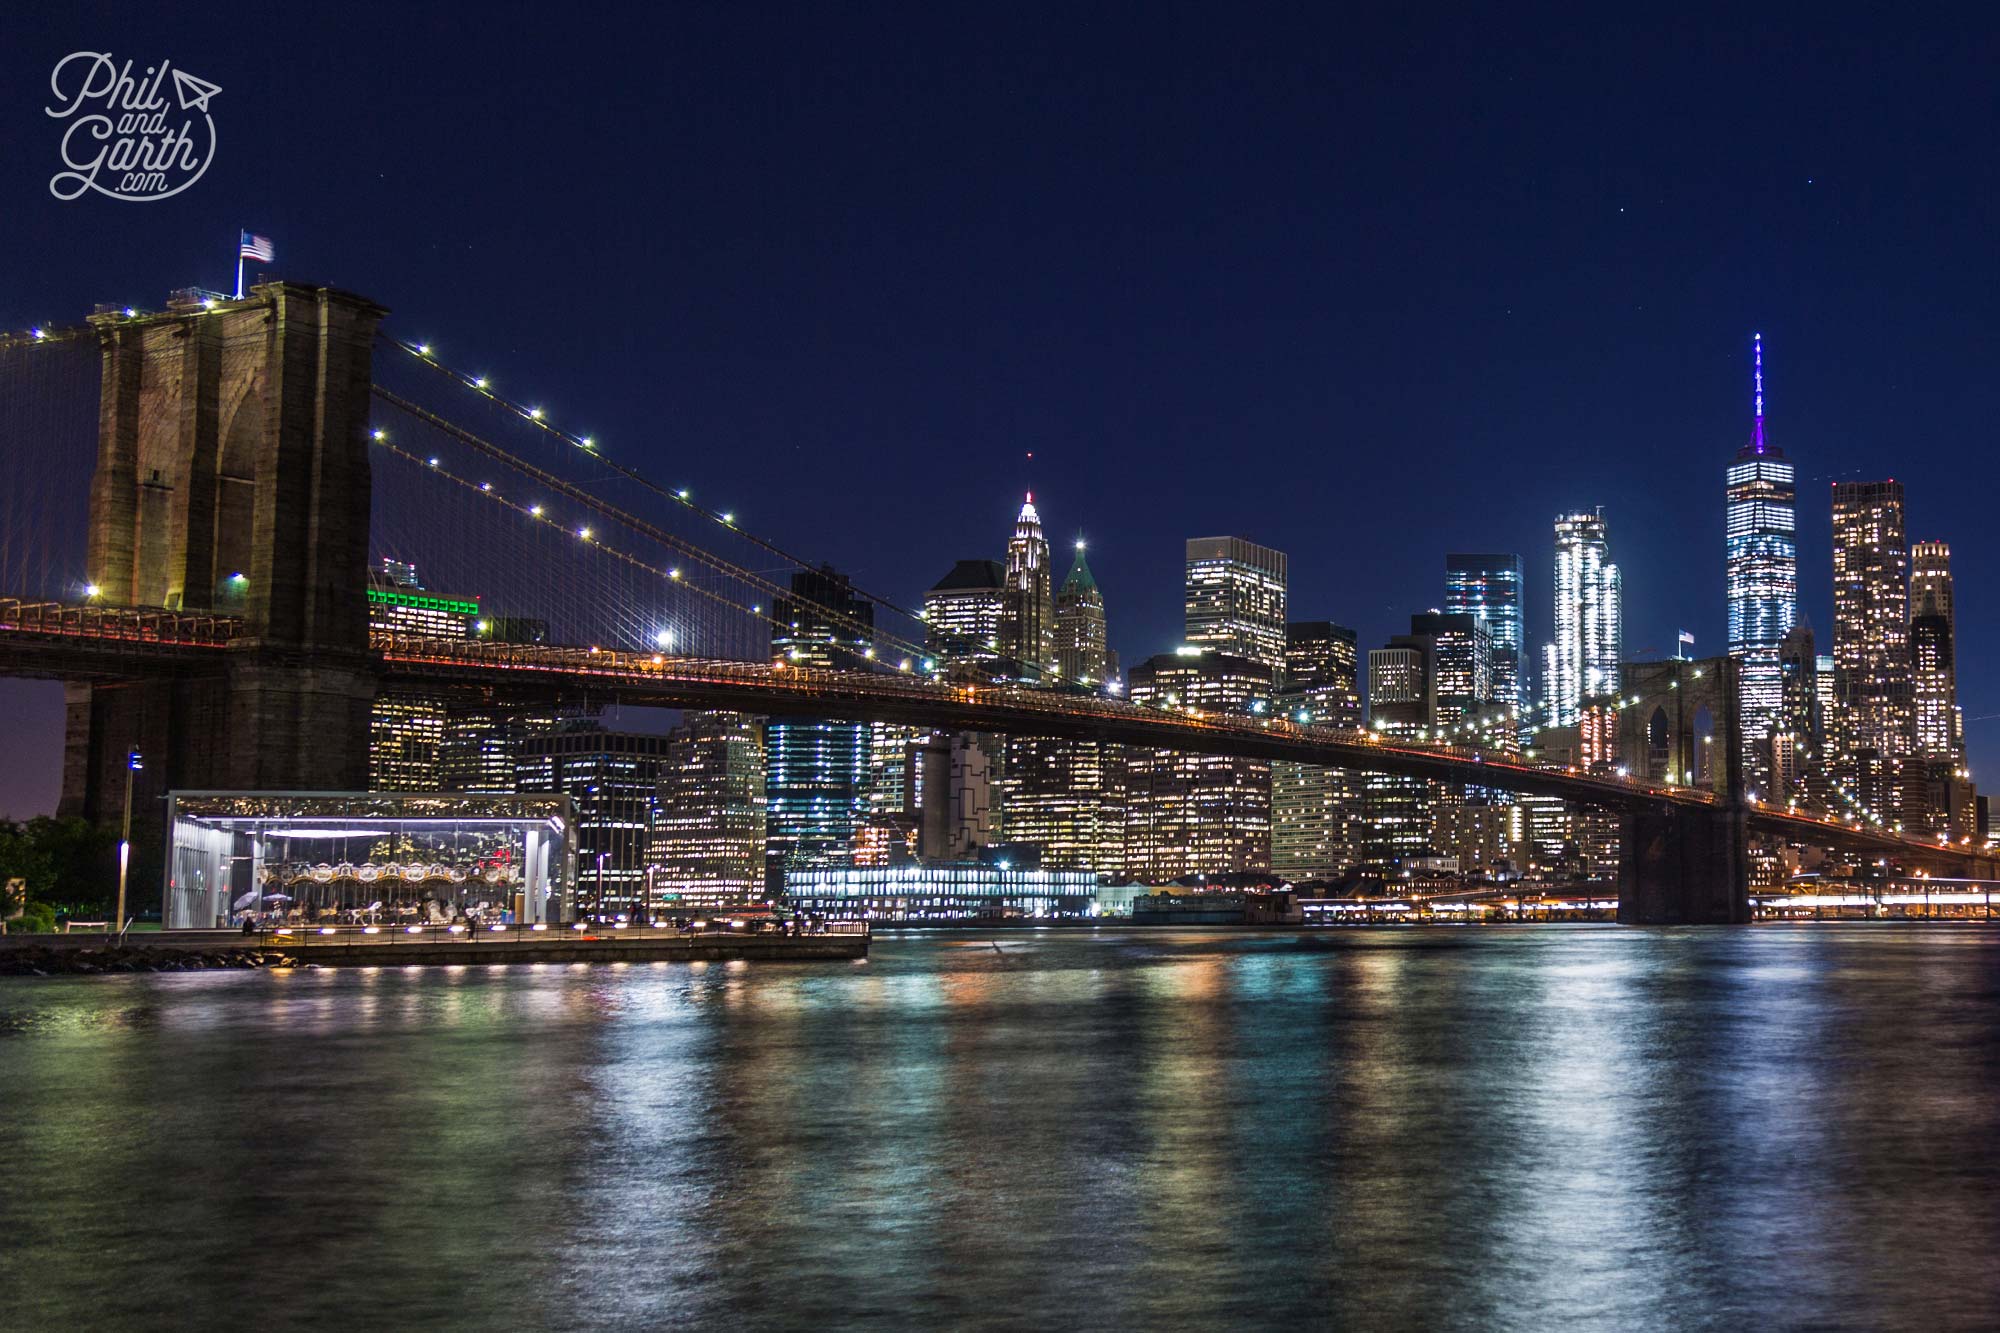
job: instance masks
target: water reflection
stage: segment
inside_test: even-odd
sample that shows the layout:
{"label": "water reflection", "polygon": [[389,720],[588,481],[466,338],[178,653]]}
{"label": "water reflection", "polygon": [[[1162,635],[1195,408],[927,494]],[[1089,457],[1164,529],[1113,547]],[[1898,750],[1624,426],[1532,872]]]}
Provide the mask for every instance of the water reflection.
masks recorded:
{"label": "water reflection", "polygon": [[400,970],[57,979],[0,985],[0,1145],[10,1170],[0,1201],[0,1275],[15,1321],[160,1324],[282,1307],[300,1323],[593,1327],[741,1321],[802,1328],[877,1322],[1116,1327],[1305,1323],[1488,1328],[1991,1325],[2000,1303],[1991,1257],[2000,1238],[2000,1046],[1994,1008],[2000,931],[1818,926],[1655,932],[1570,927],[1283,935],[1027,932],[882,938],[869,965]]}

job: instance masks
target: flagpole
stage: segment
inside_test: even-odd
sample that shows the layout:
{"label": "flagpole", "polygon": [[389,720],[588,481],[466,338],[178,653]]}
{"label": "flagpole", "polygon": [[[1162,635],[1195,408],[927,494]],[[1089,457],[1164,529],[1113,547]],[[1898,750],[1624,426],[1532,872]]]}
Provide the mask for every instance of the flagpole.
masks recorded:
{"label": "flagpole", "polygon": [[235,298],[239,300],[243,297],[243,262],[242,245],[239,238],[239,251],[236,268]]}

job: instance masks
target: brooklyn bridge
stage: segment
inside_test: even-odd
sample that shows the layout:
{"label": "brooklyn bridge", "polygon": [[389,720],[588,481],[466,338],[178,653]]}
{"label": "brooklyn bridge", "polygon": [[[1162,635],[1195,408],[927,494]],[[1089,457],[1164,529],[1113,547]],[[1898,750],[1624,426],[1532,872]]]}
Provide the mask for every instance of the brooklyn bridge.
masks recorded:
{"label": "brooklyn bridge", "polygon": [[[541,712],[574,699],[908,724],[931,729],[1064,738],[1302,763],[1558,797],[1620,817],[1620,920],[1641,923],[1746,922],[1751,841],[1762,838],[1833,848],[1936,875],[1997,877],[1994,856],[1853,821],[1798,801],[1774,804],[1747,790],[1729,658],[1629,666],[1619,701],[1614,772],[1548,767],[1443,737],[1419,742],[1287,718],[1128,702],[1058,681],[1024,682],[945,671],[927,652],[921,620],[889,598],[862,592],[867,616],[829,609],[843,644],[821,662],[771,652],[792,573],[818,566],[777,538],[621,462],[611,444],[569,431],[543,409],[380,329],[386,310],[346,291],[272,282],[237,300],[186,291],[159,313],[105,308],[74,328],[41,330],[0,343],[8,492],[0,521],[0,674],[64,681],[67,710],[62,808],[102,822],[118,819],[133,750],[147,755],[134,834],[142,850],[161,837],[156,797],[172,790],[358,790],[367,786],[369,713],[379,693],[421,689]],[[528,642],[499,630],[464,640],[370,630],[367,572],[384,557],[418,564],[545,628]],[[1695,713],[1712,718],[1718,758],[1705,763]]]}

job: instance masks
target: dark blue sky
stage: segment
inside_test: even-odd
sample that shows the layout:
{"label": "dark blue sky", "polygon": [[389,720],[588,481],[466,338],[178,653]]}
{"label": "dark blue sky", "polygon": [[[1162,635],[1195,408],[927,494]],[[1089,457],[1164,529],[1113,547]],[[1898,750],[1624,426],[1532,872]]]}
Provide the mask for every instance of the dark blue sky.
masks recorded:
{"label": "dark blue sky", "polygon": [[[1446,549],[1519,550],[1529,564],[1531,638],[1547,635],[1551,518],[1564,507],[1604,505],[1627,589],[1627,648],[1723,647],[1721,468],[1748,433],[1748,337],[1766,335],[1770,437],[1799,464],[1804,608],[1824,637],[1830,628],[1827,482],[1893,474],[1908,485],[1912,536],[1950,540],[1958,573],[1962,698],[1969,719],[2000,713],[1991,437],[1996,402],[1995,24],[1981,11],[1765,25],[1748,8],[1629,26],[1600,8],[1559,22],[1221,6],[661,6],[613,19],[564,10],[338,5],[302,13],[76,6],[12,15],[0,67],[13,104],[0,122],[0,326],[70,321],[100,299],[156,305],[177,284],[227,285],[238,227],[275,238],[281,275],[355,288],[394,308],[394,328],[533,396],[657,477],[688,485],[877,590],[912,600],[958,556],[998,555],[1022,487],[1032,485],[1055,537],[1087,531],[1117,646],[1129,663],[1177,641],[1182,539],[1233,531],[1290,552],[1294,614],[1349,622],[1373,645],[1438,601]],[[185,195],[147,204],[51,198],[57,131],[41,112],[51,65],[79,48],[171,61],[218,84],[216,165]],[[46,690],[11,686],[0,703],[29,696],[24,763],[0,779],[0,811],[52,802],[55,730]],[[2000,739],[1991,719],[1971,725],[1975,766]]]}

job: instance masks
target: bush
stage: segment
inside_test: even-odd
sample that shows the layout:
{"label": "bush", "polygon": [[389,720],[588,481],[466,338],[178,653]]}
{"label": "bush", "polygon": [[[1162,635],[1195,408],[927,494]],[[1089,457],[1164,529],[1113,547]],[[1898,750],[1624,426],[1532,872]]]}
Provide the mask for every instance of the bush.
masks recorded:
{"label": "bush", "polygon": [[52,933],[56,928],[56,911],[50,904],[31,901],[26,904],[22,915],[6,922],[6,931],[10,934]]}

